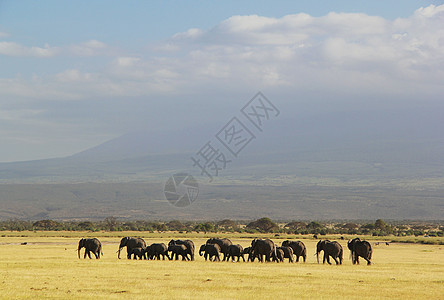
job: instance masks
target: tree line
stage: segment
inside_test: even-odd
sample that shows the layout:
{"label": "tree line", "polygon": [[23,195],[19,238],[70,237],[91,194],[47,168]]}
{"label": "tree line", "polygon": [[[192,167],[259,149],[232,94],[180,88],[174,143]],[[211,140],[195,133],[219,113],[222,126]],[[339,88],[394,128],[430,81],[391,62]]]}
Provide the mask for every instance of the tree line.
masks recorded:
{"label": "tree line", "polygon": [[386,236],[390,235],[401,236],[444,236],[444,228],[443,224],[425,223],[400,224],[394,223],[392,224],[381,219],[378,219],[374,222],[323,222],[313,221],[307,222],[303,221],[277,222],[267,218],[262,218],[249,222],[226,219],[221,221],[209,221],[205,222],[193,221],[183,221],[175,220],[163,222],[159,221],[148,221],[144,220],[128,221],[119,220],[113,216],[100,221],[59,221],[47,219],[46,220],[28,221],[13,219],[5,221],[0,221],[0,231],[117,231],[136,231],[163,232],[167,231],[188,232],[215,232],[263,233],[308,234],[320,235],[333,234],[354,234],[380,236]]}

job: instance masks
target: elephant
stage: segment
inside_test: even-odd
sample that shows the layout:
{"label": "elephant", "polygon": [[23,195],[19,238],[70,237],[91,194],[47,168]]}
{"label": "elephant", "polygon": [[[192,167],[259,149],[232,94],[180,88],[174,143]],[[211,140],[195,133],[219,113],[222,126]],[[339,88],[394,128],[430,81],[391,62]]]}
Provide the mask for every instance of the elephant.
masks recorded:
{"label": "elephant", "polygon": [[148,258],[150,259],[154,259],[157,258],[157,260],[160,260],[161,255],[164,261],[166,255],[169,260],[170,258],[168,254],[168,247],[163,243],[154,243],[147,247]]}
{"label": "elephant", "polygon": [[283,251],[283,257],[289,259],[289,263],[293,263],[294,262],[293,255],[294,255],[293,250],[291,247],[287,247],[283,246],[281,247],[277,247],[277,250],[280,249]]}
{"label": "elephant", "polygon": [[145,249],[146,248],[146,244],[144,240],[141,238],[127,237],[123,237],[125,238],[122,238],[119,246],[118,255],[119,260],[120,258],[120,252],[122,248],[127,247],[127,258],[130,259],[131,257],[130,253],[132,252],[132,249],[140,247],[139,248]]}
{"label": "elephant", "polygon": [[236,245],[230,245],[228,248],[227,261],[229,261],[230,257],[234,262],[234,258],[237,257],[237,261],[238,263],[241,257],[245,263],[244,252],[244,250],[242,246],[239,244]]}
{"label": "elephant", "polygon": [[179,259],[179,255],[182,256],[182,260],[190,260],[188,257],[188,248],[183,244],[173,244],[168,247],[168,252],[172,252],[170,258],[172,261],[175,255],[175,260],[177,260]]}
{"label": "elephant", "polygon": [[275,252],[272,256],[272,261],[275,262],[284,262],[284,251],[280,248],[276,248]]}
{"label": "elephant", "polygon": [[274,256],[272,255],[276,256],[276,248],[274,242],[269,239],[261,240],[263,239],[255,239],[251,242],[253,261],[256,256],[260,262],[263,262],[263,257],[265,254],[265,261],[270,262],[270,259]]}
{"label": "elephant", "polygon": [[175,240],[173,239],[169,242],[168,246],[175,245],[185,245],[185,246],[187,249],[187,254],[189,254],[192,261],[194,260],[194,255],[195,247],[193,241],[189,240]]}
{"label": "elephant", "polygon": [[222,253],[224,254],[223,261],[227,260],[228,261],[227,257],[228,255],[228,247],[233,244],[232,243],[229,239],[225,238],[221,239],[217,238],[211,238],[206,241],[207,244],[217,244],[220,246],[221,250]]}
{"label": "elephant", "polygon": [[253,256],[252,255],[252,247],[248,247],[244,248],[243,252],[244,256],[245,254],[249,254],[248,255],[247,261],[249,261],[253,262],[254,260]]}
{"label": "elephant", "polygon": [[306,262],[307,253],[305,245],[302,241],[291,241],[287,240],[283,242],[282,243],[281,247],[290,247],[293,249],[293,253],[296,257],[296,262],[299,262],[299,257],[302,257],[304,262]]}
{"label": "elephant", "polygon": [[[334,241],[332,242],[328,240],[320,240],[317,244],[317,249],[316,253],[318,264],[319,262],[319,255],[320,251],[324,251],[323,264],[324,262],[324,265],[326,260],[328,264],[331,264],[329,258],[330,256],[335,260],[336,264],[342,264],[343,256],[343,251],[342,247],[338,242]],[[339,263],[338,261],[339,258]]]}
{"label": "elephant", "polygon": [[350,251],[351,251],[352,263],[355,264],[359,264],[359,255],[367,261],[367,265],[371,265],[372,249],[372,247],[370,243],[364,240],[361,241],[359,238],[355,238],[349,241],[348,241],[347,245]]}
{"label": "elephant", "polygon": [[134,259],[137,259],[137,257],[141,260],[142,258],[146,260],[147,258],[146,253],[146,249],[139,247],[137,247],[132,249],[129,255],[131,256],[134,255]]}
{"label": "elephant", "polygon": [[95,255],[96,259],[100,259],[100,255],[103,255],[101,242],[96,238],[88,239],[83,238],[79,241],[78,248],[78,256],[80,259],[80,250],[85,247],[84,259],[85,259],[87,255],[91,260],[91,252]]}
{"label": "elephant", "polygon": [[204,256],[206,262],[209,257],[209,259],[211,262],[213,258],[213,261],[220,261],[220,257],[221,249],[219,245],[217,244],[205,244],[200,246],[199,255],[201,256],[205,255]]}

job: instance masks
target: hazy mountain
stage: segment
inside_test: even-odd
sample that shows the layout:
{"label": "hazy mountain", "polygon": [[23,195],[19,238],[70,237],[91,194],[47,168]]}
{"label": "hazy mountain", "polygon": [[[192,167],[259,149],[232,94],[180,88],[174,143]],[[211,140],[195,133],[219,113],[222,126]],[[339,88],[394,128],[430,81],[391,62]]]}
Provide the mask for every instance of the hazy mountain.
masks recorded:
{"label": "hazy mountain", "polygon": [[226,124],[207,124],[194,128],[184,128],[168,131],[139,131],[126,134],[70,157],[36,161],[0,164],[0,185],[1,218],[92,218],[112,215],[124,218],[251,218],[266,215],[276,218],[397,218],[416,218],[441,219],[444,215],[443,176],[444,164],[444,137],[442,111],[419,109],[365,112],[354,111],[293,116],[284,115],[269,122],[262,132],[252,130],[256,137],[237,157],[230,157],[231,161],[215,180],[210,184],[205,177],[200,178],[201,190],[198,200],[188,208],[178,209],[169,205],[163,195],[163,185],[168,177],[179,170],[199,175],[199,170],[192,166],[191,158],[206,142],[215,140],[215,134]]}

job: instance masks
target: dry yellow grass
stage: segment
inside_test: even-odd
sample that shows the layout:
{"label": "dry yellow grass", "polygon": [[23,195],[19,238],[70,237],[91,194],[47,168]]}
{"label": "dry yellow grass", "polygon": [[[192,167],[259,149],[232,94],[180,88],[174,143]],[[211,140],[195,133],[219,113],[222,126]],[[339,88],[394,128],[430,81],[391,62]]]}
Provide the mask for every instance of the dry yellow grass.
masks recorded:
{"label": "dry yellow grass", "polygon": [[[42,237],[30,232],[24,236],[11,237],[5,236],[0,238],[0,297],[4,299],[66,298],[107,299],[114,298],[145,299],[199,299],[203,298],[226,299],[267,299],[271,298],[286,299],[291,297],[313,299],[389,299],[393,298],[414,299],[444,299],[444,245],[397,244],[374,246],[373,266],[364,265],[353,266],[348,256],[350,252],[346,248],[346,241],[340,241],[344,248],[344,264],[340,266],[316,264],[314,255],[316,240],[304,240],[309,254],[307,263],[256,263],[206,262],[197,255],[195,262],[169,261],[137,261],[124,259],[118,260],[116,253],[120,237],[101,237],[104,255],[101,260],[78,259],[75,251],[78,238],[78,234],[63,233],[64,236]],[[156,242],[168,242],[171,236],[145,233],[137,233],[149,243]],[[250,240],[237,235],[232,241],[247,246]],[[202,236],[196,236],[192,238],[197,248],[207,239]],[[27,245],[19,245],[26,240]],[[83,236],[95,234],[83,233]]]}

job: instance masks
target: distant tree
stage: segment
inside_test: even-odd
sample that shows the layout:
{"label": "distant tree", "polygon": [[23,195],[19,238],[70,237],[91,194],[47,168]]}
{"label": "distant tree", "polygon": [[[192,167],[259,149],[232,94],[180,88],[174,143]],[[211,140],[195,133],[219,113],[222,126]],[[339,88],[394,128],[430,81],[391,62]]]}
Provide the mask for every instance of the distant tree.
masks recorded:
{"label": "distant tree", "polygon": [[324,228],[324,226],[318,222],[313,221],[309,223],[309,225],[308,223],[306,227],[310,229],[320,229]]}
{"label": "distant tree", "polygon": [[58,230],[62,229],[63,225],[60,223],[53,220],[45,219],[47,220],[40,220],[33,223],[33,225],[34,229],[47,230]]}
{"label": "distant tree", "polygon": [[382,219],[378,219],[376,220],[374,225],[376,229],[378,229],[382,230],[386,229],[387,225]]}
{"label": "distant tree", "polygon": [[342,228],[349,229],[358,229],[360,226],[358,224],[354,223],[347,223],[343,224]]}
{"label": "distant tree", "polygon": [[172,231],[179,231],[186,230],[186,226],[181,222],[177,220],[173,220],[165,224],[168,229]]}
{"label": "distant tree", "polygon": [[255,229],[262,232],[274,232],[279,230],[279,226],[270,219],[268,218],[262,218],[247,224],[246,228],[251,229]]}
{"label": "distant tree", "polygon": [[225,220],[220,221],[216,223],[217,228],[219,229],[219,228],[223,230],[237,230],[239,229],[239,225],[236,222],[229,219],[225,219]]}
{"label": "distant tree", "polygon": [[206,233],[206,232],[210,232],[214,230],[214,226],[213,224],[209,222],[204,222],[206,223],[201,223],[197,224],[194,228],[194,231],[198,231],[196,232],[202,231]]}
{"label": "distant tree", "polygon": [[93,223],[89,221],[84,221],[86,222],[80,222],[78,225],[78,227],[82,230],[91,230],[91,231],[95,229],[95,227]]}
{"label": "distant tree", "polygon": [[112,217],[106,217],[104,221],[105,229],[109,231],[118,231],[118,222],[116,217],[110,216]]}
{"label": "distant tree", "polygon": [[303,229],[307,227],[307,223],[303,222],[296,221],[292,221],[284,226],[284,228],[287,228],[292,230],[296,230]]}

